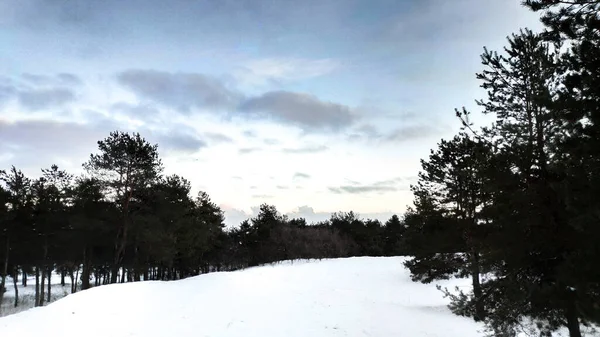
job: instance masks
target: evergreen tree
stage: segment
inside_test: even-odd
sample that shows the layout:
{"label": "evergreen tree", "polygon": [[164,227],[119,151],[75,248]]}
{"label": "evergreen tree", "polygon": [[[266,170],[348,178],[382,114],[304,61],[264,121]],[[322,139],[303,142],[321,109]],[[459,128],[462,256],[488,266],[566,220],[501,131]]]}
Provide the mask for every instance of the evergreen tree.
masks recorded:
{"label": "evergreen tree", "polygon": [[393,215],[385,224],[383,232],[383,248],[385,255],[390,256],[404,255],[406,251],[402,243],[404,234],[406,230],[405,224],[397,215]]}
{"label": "evergreen tree", "polygon": [[131,134],[116,131],[111,132],[110,136],[98,142],[100,154],[92,154],[88,162],[83,165],[88,173],[103,182],[108,193],[115,202],[122,215],[122,219],[118,223],[114,246],[114,260],[111,272],[111,283],[116,283],[118,271],[123,261],[131,223],[129,212],[132,199],[135,192],[151,185],[159,176],[162,171],[162,164],[158,155],[157,145],[150,145],[139,133]]}
{"label": "evergreen tree", "polygon": [[415,204],[416,208],[407,215],[406,223],[409,229],[405,235],[410,236],[409,245],[414,258],[404,263],[411,271],[413,279],[424,282],[456,276],[471,276],[474,294],[474,315],[476,320],[483,320],[485,316],[480,282],[481,266],[481,241],[484,231],[482,227],[484,221],[481,210],[489,197],[484,186],[486,185],[485,171],[491,155],[491,150],[487,143],[473,140],[463,133],[448,141],[442,140],[437,151],[432,151],[428,161],[422,160],[423,171],[419,174],[419,183],[411,188],[416,198]]}

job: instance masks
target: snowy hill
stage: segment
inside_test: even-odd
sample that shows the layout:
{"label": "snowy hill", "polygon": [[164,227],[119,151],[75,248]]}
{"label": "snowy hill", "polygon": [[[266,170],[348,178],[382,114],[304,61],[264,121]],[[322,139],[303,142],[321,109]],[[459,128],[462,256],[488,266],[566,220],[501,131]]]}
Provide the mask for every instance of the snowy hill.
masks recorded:
{"label": "snowy hill", "polygon": [[[309,262],[288,262],[233,272],[208,274],[179,281],[165,282],[153,281],[102,286],[68,296],[47,306],[0,318],[0,336],[84,336],[88,337],[135,336],[151,337],[158,336],[221,336],[225,337],[310,336],[403,336],[412,337],[429,336],[460,337],[481,336],[482,326],[468,319],[452,315],[445,306],[448,302],[434,286],[411,282],[408,271],[402,267],[403,258],[376,258],[363,257]],[[468,280],[452,280],[439,283],[445,286],[468,286]]]}

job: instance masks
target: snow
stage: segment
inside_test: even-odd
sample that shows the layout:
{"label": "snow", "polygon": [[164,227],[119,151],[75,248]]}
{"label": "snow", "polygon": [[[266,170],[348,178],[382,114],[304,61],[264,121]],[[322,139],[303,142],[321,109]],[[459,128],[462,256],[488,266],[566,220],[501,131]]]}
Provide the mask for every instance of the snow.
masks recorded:
{"label": "snow", "polygon": [[[7,277],[6,284],[7,291],[4,295],[4,299],[0,306],[0,317],[12,314],[32,308],[34,306],[35,282],[35,276],[29,275],[26,288],[22,286],[21,277],[17,284],[19,296],[19,306],[14,309],[14,299],[15,295],[12,277]],[[71,286],[69,277],[66,277],[66,283],[64,287],[60,285],[61,279],[60,274],[53,272],[53,276],[51,280],[52,285],[51,294],[51,300],[52,302],[68,295],[71,291]],[[43,288],[47,289],[47,285]],[[47,294],[45,296],[46,299]]]}
{"label": "snow", "polygon": [[[286,262],[233,272],[213,273],[177,281],[165,282],[151,281],[101,286],[71,295],[43,307],[0,318],[0,336],[72,336],[179,336],[263,337],[276,336],[354,336],[465,337],[482,335],[483,326],[469,319],[452,315],[446,307],[448,302],[433,284],[426,285],[410,281],[409,273],[402,265],[404,258],[397,257],[389,258],[362,257],[316,261]],[[468,287],[468,280],[460,279],[435,283],[452,289],[456,286]]]}

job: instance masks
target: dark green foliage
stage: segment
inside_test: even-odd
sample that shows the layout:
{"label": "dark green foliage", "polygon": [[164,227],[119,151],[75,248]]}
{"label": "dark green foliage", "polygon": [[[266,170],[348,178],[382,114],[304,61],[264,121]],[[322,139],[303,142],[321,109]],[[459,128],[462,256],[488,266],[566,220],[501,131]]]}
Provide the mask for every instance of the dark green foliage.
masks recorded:
{"label": "dark green foliage", "polygon": [[278,212],[275,206],[263,204],[256,216],[229,230],[225,230],[223,212],[204,191],[193,198],[189,181],[177,175],[163,176],[157,145],[151,145],[138,134],[114,132],[99,143],[99,154],[92,154],[84,165],[88,174],[76,178],[55,166],[42,170],[40,178],[31,180],[13,166],[8,172],[0,171],[0,263],[1,289],[5,288],[7,276],[23,273],[36,276],[36,305],[43,305],[51,291],[49,276],[51,270],[59,271],[72,282],[72,292],[104,284],[146,280],[171,280],[214,271],[232,270],[282,260],[331,258],[358,255],[392,255],[401,253],[404,224],[398,217],[392,217],[385,228],[378,220],[360,219],[351,212],[336,214],[328,221],[309,225],[304,218],[289,219]]}
{"label": "dark green foliage", "polygon": [[407,252],[402,242],[406,228],[404,223],[400,219],[397,215],[393,215],[385,224],[382,235],[384,255],[391,256],[403,255]]}
{"label": "dark green foliage", "polygon": [[[489,332],[496,336],[516,336],[525,322],[531,322],[544,337],[561,328],[567,328],[571,337],[581,337],[580,325],[600,324],[600,276],[597,265],[600,260],[600,217],[599,213],[600,173],[600,1],[561,1],[529,0],[524,2],[530,9],[543,11],[542,21],[547,29],[541,35],[525,30],[511,36],[503,54],[485,50],[481,60],[485,68],[477,77],[488,94],[486,99],[478,101],[484,113],[496,116],[495,124],[475,132],[466,109],[456,111],[474,141],[463,135],[450,142],[443,141],[424,164],[418,185],[414,186],[415,208],[405,215],[404,246],[414,258],[406,262],[416,281],[428,282],[456,275],[473,277],[473,290],[469,292],[443,290],[451,300],[451,310],[457,314],[481,319],[484,315]],[[475,276],[482,273],[489,275],[480,282]]]}

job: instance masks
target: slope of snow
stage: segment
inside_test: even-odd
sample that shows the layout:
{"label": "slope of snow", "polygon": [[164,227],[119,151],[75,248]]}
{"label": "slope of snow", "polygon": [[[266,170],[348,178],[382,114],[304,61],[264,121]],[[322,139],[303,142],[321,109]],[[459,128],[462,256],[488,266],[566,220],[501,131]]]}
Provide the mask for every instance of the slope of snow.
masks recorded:
{"label": "slope of snow", "polygon": [[[305,262],[288,262],[233,272],[207,274],[179,281],[165,282],[153,281],[102,286],[70,295],[45,307],[36,308],[0,319],[0,336],[87,336],[141,336],[145,337],[164,336],[262,337],[281,336],[403,336],[412,337],[429,336],[459,337],[481,336],[483,327],[469,319],[455,316],[446,309],[447,301],[433,285],[424,285],[410,281],[408,272],[402,265],[403,258],[383,258],[362,257]],[[455,285],[468,287],[467,280],[451,280],[439,283],[452,289]]]}

